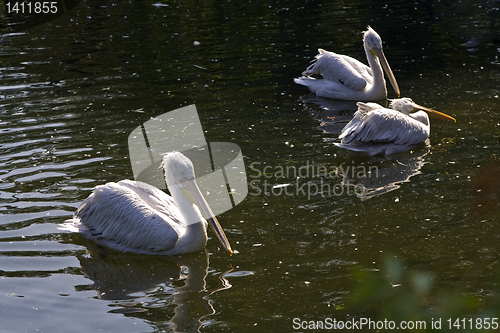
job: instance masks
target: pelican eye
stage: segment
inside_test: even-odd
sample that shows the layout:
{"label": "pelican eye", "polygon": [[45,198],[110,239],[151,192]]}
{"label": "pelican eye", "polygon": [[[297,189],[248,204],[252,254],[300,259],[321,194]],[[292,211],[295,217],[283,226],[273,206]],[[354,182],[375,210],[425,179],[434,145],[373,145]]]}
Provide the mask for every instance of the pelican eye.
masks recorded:
{"label": "pelican eye", "polygon": [[192,176],[190,176],[185,172],[181,170],[179,170],[179,172],[184,181],[193,181],[195,178]]}

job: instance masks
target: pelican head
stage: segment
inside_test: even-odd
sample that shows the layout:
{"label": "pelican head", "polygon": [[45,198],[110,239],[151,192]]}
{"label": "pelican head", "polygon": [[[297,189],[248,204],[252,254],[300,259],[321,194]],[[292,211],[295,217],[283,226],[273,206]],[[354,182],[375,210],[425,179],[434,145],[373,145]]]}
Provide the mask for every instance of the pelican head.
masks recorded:
{"label": "pelican head", "polygon": [[161,165],[165,173],[165,178],[169,181],[170,185],[172,185],[178,188],[184,186],[183,184],[187,181],[191,181],[195,180],[194,167],[190,159],[181,153],[176,151],[174,151],[165,154],[162,160],[162,164]]}
{"label": "pelican head", "polygon": [[400,94],[400,90],[398,84],[392,71],[384,54],[382,45],[382,41],[379,35],[368,25],[366,32],[365,30],[363,39],[365,50],[377,58],[378,58],[392,86],[399,98]]}
{"label": "pelican head", "polygon": [[[225,234],[217,219],[202,194],[195,180],[194,166],[190,159],[179,152],[169,152],[164,155],[161,164],[165,173],[165,180],[171,193],[173,189],[177,189],[185,198],[197,207],[205,219],[208,220],[209,224],[217,236],[217,237],[225,249],[232,255],[233,252]],[[195,223],[200,221],[186,221],[186,223]]]}
{"label": "pelican head", "polygon": [[426,112],[429,116],[440,119],[448,120],[456,122],[454,118],[445,114],[432,109],[421,106],[417,104],[410,98],[399,98],[390,100],[389,108],[399,111],[408,116],[411,112],[421,110]]}
{"label": "pelican head", "polygon": [[369,26],[368,26],[366,31],[362,34],[364,35],[363,41],[369,46],[369,49],[382,49],[382,41],[380,36]]}

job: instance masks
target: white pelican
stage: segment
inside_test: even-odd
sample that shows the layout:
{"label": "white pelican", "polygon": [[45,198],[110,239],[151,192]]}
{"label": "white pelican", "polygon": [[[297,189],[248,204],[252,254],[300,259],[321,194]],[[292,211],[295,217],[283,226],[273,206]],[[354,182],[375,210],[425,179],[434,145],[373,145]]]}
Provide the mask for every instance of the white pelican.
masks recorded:
{"label": "white pelican", "polygon": [[172,152],[164,155],[162,162],[167,186],[172,196],[168,195],[157,188],[142,182],[127,180],[123,180],[116,183],[112,182],[95,187],[92,194],[84,201],[74,214],[70,224],[88,239],[95,240],[97,244],[105,246],[118,251],[160,255],[175,255],[198,251],[206,247],[207,239],[207,219],[223,246],[232,255],[231,247],[221,227],[208,204],[205,200],[196,183],[193,164],[189,159],[179,152]]}
{"label": "white pelican", "polygon": [[[433,117],[447,120],[456,121],[454,118],[439,112],[416,104],[409,98],[393,99],[388,106],[392,109],[385,108],[378,104],[358,102],[358,111],[354,114],[354,118],[344,127],[339,137],[341,141],[337,146],[370,155],[384,154],[389,155],[409,150],[423,143],[428,139],[430,131],[430,123],[427,113]],[[414,113],[409,113],[416,110],[422,110]]]}
{"label": "white pelican", "polygon": [[[399,97],[400,91],[395,78],[382,50],[382,42],[380,37],[370,26],[368,29],[364,34],[363,42],[366,55],[370,67],[367,66],[355,59],[348,56],[338,54],[319,49],[319,53],[315,58],[314,62],[301,74],[306,75],[293,80],[298,84],[305,85],[315,94],[322,97],[345,100],[364,101],[373,101],[387,99],[387,91],[383,72],[380,63],[381,63],[394,89]],[[321,74],[324,79],[316,79],[309,76],[315,74]]]}

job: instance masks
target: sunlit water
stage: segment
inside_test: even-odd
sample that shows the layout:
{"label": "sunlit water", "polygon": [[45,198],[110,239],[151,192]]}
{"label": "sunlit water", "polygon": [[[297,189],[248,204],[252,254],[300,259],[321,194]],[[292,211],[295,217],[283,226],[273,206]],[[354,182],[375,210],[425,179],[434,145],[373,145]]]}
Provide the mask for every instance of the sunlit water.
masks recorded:
{"label": "sunlit water", "polygon": [[[89,1],[79,3],[64,16],[26,29],[4,14],[1,52],[0,125],[0,299],[2,332],[80,332],[221,331],[291,331],[294,317],[318,320],[328,316],[343,319],[352,314],[345,306],[352,286],[352,267],[379,268],[382,255],[395,255],[409,268],[435,273],[439,288],[463,287],[467,293],[486,297],[492,289],[491,280],[498,268],[498,226],[497,189],[478,192],[484,184],[498,184],[499,125],[500,37],[498,3],[487,1],[450,5],[379,1],[367,6],[360,2],[252,3],[147,2],[142,3]],[[92,242],[58,229],[96,185],[133,177],[129,160],[127,140],[129,133],[146,120],[191,103],[197,106],[207,141],[233,142],[243,151],[250,191],[243,203],[218,217],[237,253],[229,258],[212,235],[206,251],[174,259],[112,253],[105,258]],[[383,37],[385,53],[397,78],[403,95],[457,118],[456,124],[433,120],[429,145],[392,157],[354,158],[332,144],[355,109],[354,104],[318,99],[292,82],[307,66],[319,47],[364,59],[360,33],[369,24]]]}

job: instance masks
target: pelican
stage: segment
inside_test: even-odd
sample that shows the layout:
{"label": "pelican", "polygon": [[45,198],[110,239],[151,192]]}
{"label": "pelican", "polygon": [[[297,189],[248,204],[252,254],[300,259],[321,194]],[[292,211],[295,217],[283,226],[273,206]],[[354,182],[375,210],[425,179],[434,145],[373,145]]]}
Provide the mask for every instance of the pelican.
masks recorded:
{"label": "pelican", "polygon": [[70,224],[87,239],[94,240],[98,244],[122,252],[129,252],[158,255],[176,255],[199,251],[206,247],[207,239],[207,220],[225,249],[232,255],[232,250],[224,232],[197,185],[192,162],[180,152],[172,152],[164,155],[161,164],[165,174],[165,180],[171,196],[148,184],[137,181],[123,180],[116,183],[112,182],[95,187],[92,194],[84,201],[74,214]]}
{"label": "pelican", "polygon": [[[315,58],[314,62],[302,73],[304,76],[294,79],[296,83],[306,86],[314,93],[319,96],[335,99],[361,101],[373,101],[382,100],[387,98],[387,91],[383,72],[381,67],[381,63],[394,89],[399,97],[400,91],[395,78],[382,50],[382,41],[379,35],[369,26],[368,30],[364,33],[363,42],[366,55],[370,67],[351,57],[334,53],[319,49],[319,53]],[[316,79],[309,76],[315,74],[321,74],[324,79]]]}
{"label": "pelican", "polygon": [[[428,114],[432,117],[456,122],[454,118],[445,114],[419,105],[415,103],[409,98],[401,98],[392,100],[389,105],[390,109],[385,108],[378,104],[358,102],[358,109],[354,115],[353,119],[344,127],[338,138],[342,140],[337,146],[370,155],[384,154],[389,155],[409,150],[424,142],[428,139],[430,131],[430,124]],[[415,114],[410,112],[418,110]]]}

